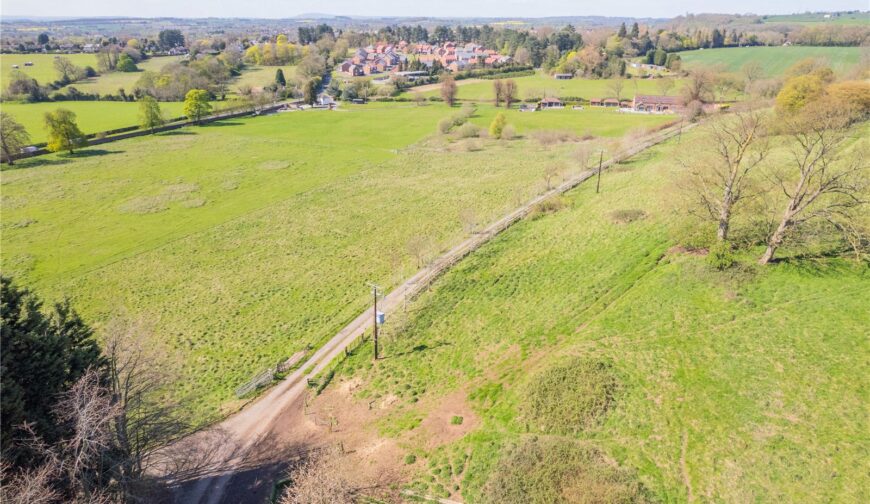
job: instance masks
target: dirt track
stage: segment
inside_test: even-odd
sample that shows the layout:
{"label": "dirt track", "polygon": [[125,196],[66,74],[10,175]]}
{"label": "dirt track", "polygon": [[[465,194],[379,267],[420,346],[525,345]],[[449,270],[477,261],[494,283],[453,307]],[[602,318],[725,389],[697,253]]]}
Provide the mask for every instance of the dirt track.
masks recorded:
{"label": "dirt track", "polygon": [[[301,425],[303,400],[308,379],[322,371],[372,324],[372,309],[367,309],[319,349],[298,369],[250,405],[217,425],[183,440],[168,451],[168,456],[180,452],[196,455],[197,462],[177,484],[173,502],[189,504],[260,503],[270,495],[273,481],[280,477],[290,457],[310,444],[309,434]],[[419,271],[387,295],[378,305],[379,309],[389,315],[418,293],[458,261],[525,216],[541,201],[569,190],[595,175],[597,170],[589,170],[536,197],[451,249],[430,265]],[[677,134],[680,130],[675,127],[650,135],[627,152],[624,158],[632,156]]]}

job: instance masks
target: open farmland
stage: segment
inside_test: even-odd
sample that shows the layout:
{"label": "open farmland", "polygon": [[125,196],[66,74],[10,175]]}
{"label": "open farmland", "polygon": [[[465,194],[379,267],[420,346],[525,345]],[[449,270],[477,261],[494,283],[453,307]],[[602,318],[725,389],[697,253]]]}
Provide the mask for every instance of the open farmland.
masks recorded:
{"label": "open farmland", "polygon": [[[135,102],[91,101],[65,101],[63,102],[47,102],[27,104],[17,103],[1,103],[0,108],[4,113],[8,113],[23,125],[29,133],[33,142],[37,143],[46,141],[47,135],[44,126],[44,113],[62,108],[76,112],[79,128],[86,134],[137,125],[139,121],[139,104]],[[183,103],[179,102],[161,102],[160,106],[166,120],[182,116]]]}
{"label": "open farmland", "polygon": [[[530,98],[541,98],[545,96],[553,96],[567,98],[581,97],[585,99],[610,96],[613,92],[609,90],[610,79],[588,79],[578,78],[567,80],[557,80],[540,72],[538,75],[512,78],[518,85],[517,97],[522,100]],[[473,101],[492,101],[494,97],[493,80],[477,80],[467,84],[457,80],[458,88],[457,96],[460,100]],[[625,81],[623,92],[624,97],[630,97],[636,93],[643,94],[661,94],[655,79],[630,79]],[[422,96],[440,96],[440,90],[435,86],[426,91],[422,92]],[[680,80],[671,89],[668,93],[674,95],[679,92]],[[404,95],[413,96],[413,89]]]}
{"label": "open farmland", "polygon": [[[564,489],[588,488],[604,502],[863,502],[870,481],[863,464],[867,451],[867,328],[870,324],[870,280],[866,266],[836,258],[810,262],[792,259],[763,269],[746,256],[741,267],[726,273],[715,272],[702,257],[674,247],[682,233],[679,186],[683,176],[674,158],[693,144],[694,134],[685,135],[604,174],[601,195],[588,183],[565,195],[565,209],[521,222],[457,265],[403,313],[395,314],[381,332],[383,358],[372,365],[370,344],[339,365],[334,384],[312,411],[340,411],[351,390],[366,419],[356,419],[362,432],[376,431],[398,448],[389,464],[413,464],[416,491],[471,502],[520,502],[533,491],[539,502],[556,502]],[[627,474],[612,478],[613,465],[590,456],[576,468],[571,457],[596,446],[623,466]],[[522,458],[541,442],[549,448],[531,462]]]}
{"label": "open farmland", "polygon": [[695,66],[714,66],[721,65],[727,71],[736,72],[740,70],[743,65],[752,61],[760,63],[768,77],[779,77],[790,67],[799,61],[808,58],[818,58],[826,60],[834,71],[841,74],[847,72],[860,61],[862,48],[856,47],[838,47],[777,46],[771,47],[719,48],[680,52],[685,68],[691,68]]}
{"label": "open farmland", "polygon": [[[419,235],[432,238],[425,251],[428,257],[463,237],[461,214],[471,211],[484,223],[543,189],[545,168],[553,162],[564,163],[568,146],[542,147],[529,140],[502,142],[478,140],[471,150],[467,141],[446,142],[443,136],[418,143],[433,132],[439,119],[452,113],[444,105],[355,107],[341,112],[311,111],[232,121],[100,146],[73,157],[51,156],[23,161],[3,175],[3,269],[52,298],[68,295],[89,320],[104,322],[115,315],[147,322],[152,346],[167,352],[166,365],[180,373],[174,395],[192,397],[186,404],[199,419],[213,419],[232,398],[232,390],[252,374],[307,345],[321,342],[357,314],[368,301],[367,280],[389,287],[418,267],[407,246]],[[590,115],[576,115],[589,120],[581,129],[618,135],[633,127],[626,122],[619,132]]]}

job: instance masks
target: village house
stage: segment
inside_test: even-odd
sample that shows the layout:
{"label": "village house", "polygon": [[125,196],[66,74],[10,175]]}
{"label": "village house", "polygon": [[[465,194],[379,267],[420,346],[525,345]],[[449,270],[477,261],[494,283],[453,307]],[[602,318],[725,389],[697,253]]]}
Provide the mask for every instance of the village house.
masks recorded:
{"label": "village house", "polygon": [[563,102],[557,98],[543,98],[538,104],[538,108],[542,110],[549,109],[560,109],[564,108]]}
{"label": "village house", "polygon": [[636,111],[651,112],[675,112],[682,109],[683,107],[680,101],[677,97],[671,96],[643,95],[636,95],[632,101],[631,108]]}
{"label": "village house", "polygon": [[473,43],[458,46],[453,42],[447,42],[439,46],[425,43],[410,44],[403,41],[396,44],[379,43],[356,49],[352,57],[338,67],[341,72],[349,76],[356,76],[354,65],[358,65],[363,75],[368,75],[386,72],[399,72],[408,61],[413,59],[430,68],[438,61],[446,69],[453,72],[461,71],[470,67],[481,66],[489,67],[510,62],[510,57],[499,54],[495,51]]}

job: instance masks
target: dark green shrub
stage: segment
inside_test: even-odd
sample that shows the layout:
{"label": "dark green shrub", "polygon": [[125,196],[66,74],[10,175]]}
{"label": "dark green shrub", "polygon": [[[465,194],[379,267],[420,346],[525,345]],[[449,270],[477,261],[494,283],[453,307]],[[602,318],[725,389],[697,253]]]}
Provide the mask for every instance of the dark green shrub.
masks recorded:
{"label": "dark green shrub", "polygon": [[710,247],[707,258],[707,262],[716,270],[722,271],[731,267],[734,263],[735,259],[729,242],[725,241],[726,242],[718,242]]}

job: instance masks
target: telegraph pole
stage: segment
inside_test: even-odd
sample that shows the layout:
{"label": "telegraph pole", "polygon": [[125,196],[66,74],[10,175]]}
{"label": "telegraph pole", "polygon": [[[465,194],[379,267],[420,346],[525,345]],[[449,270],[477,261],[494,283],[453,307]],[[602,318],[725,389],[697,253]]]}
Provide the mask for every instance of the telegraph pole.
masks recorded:
{"label": "telegraph pole", "polygon": [[600,190],[601,170],[602,170],[603,150],[602,149],[600,152],[598,169],[597,172],[596,191],[596,195]]}
{"label": "telegraph pole", "polygon": [[378,360],[379,356],[378,337],[377,303],[378,291],[378,287],[375,285],[373,285],[373,333],[374,355],[374,360]]}

